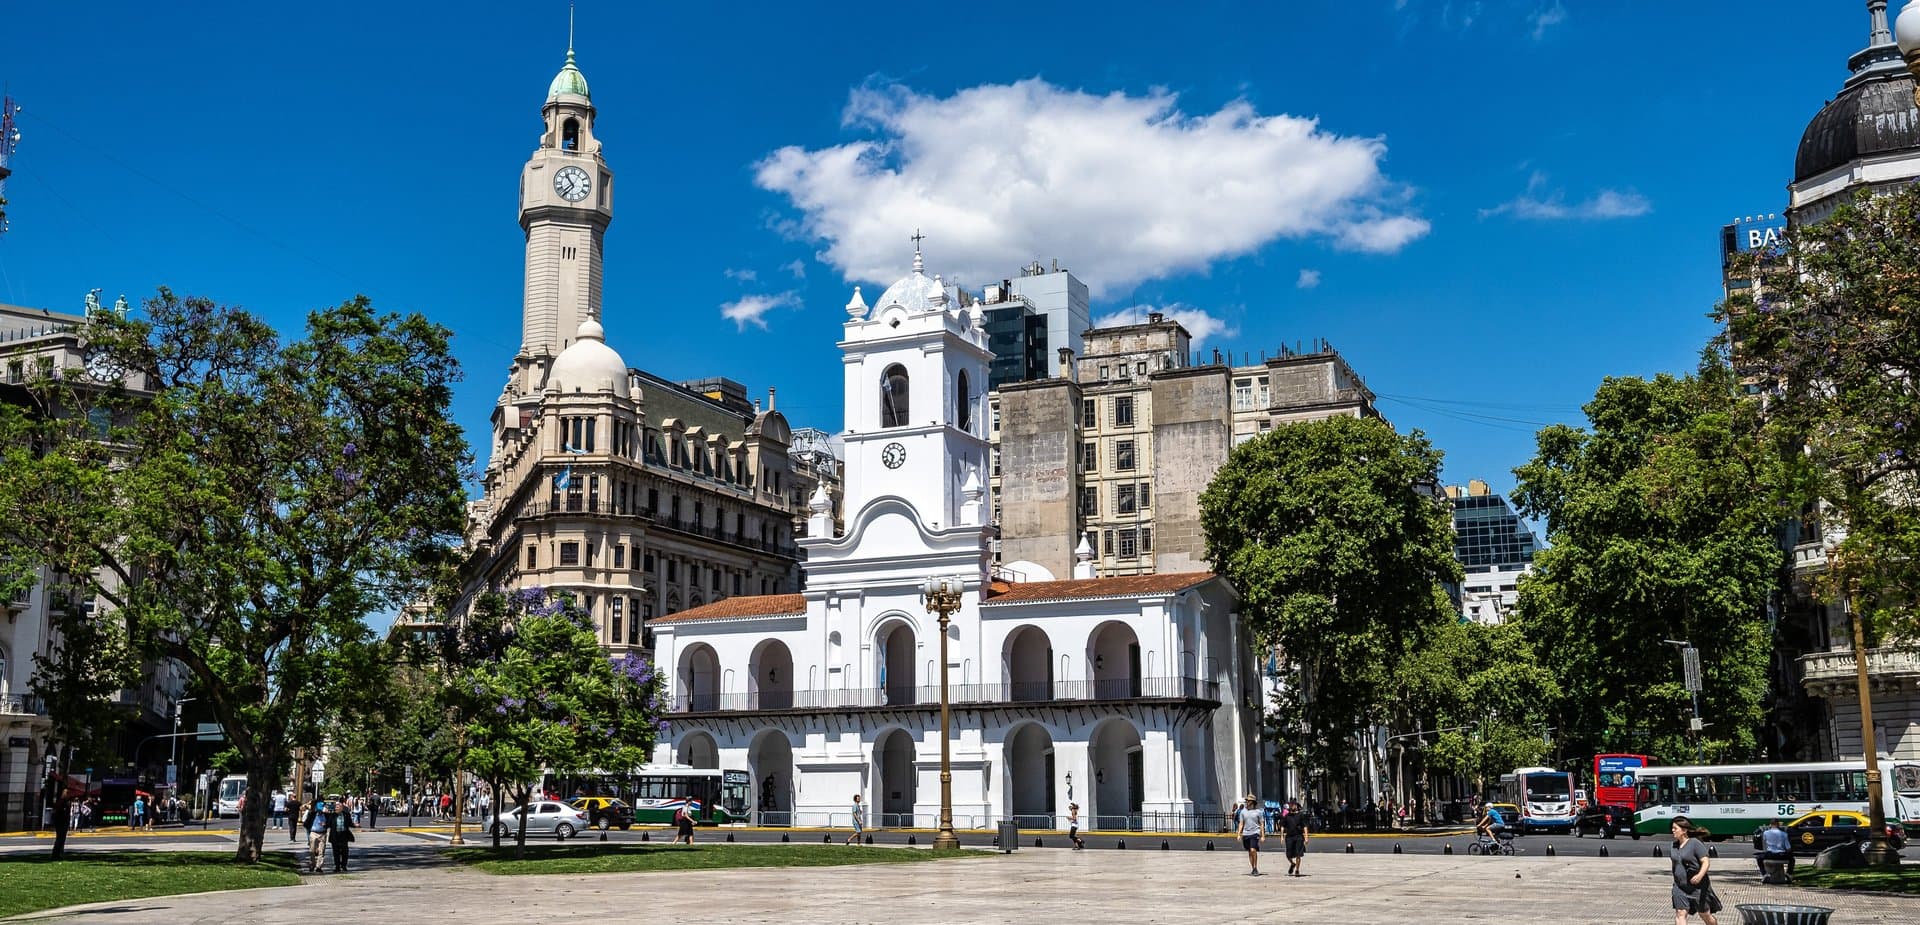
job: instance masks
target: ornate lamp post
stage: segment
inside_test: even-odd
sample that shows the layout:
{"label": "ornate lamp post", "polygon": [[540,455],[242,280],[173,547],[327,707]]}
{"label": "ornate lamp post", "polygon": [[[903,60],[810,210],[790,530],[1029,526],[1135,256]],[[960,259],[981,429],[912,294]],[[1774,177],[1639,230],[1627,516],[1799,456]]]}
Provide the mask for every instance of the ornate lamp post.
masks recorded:
{"label": "ornate lamp post", "polygon": [[950,711],[948,677],[948,631],[951,615],[961,607],[962,583],[957,577],[928,577],[923,586],[923,597],[928,610],[938,614],[940,646],[939,657],[940,691],[940,730],[941,748],[940,771],[940,811],[939,828],[933,843],[935,850],[956,849],[960,847],[952,822],[950,747]]}
{"label": "ornate lamp post", "polygon": [[[1894,37],[1908,69],[1920,81],[1920,2],[1909,1],[1898,16],[1894,28]],[[1916,85],[1916,104],[1920,106],[1920,85]],[[1882,17],[1876,25],[1883,26],[1885,21]],[[1884,4],[1877,15],[1884,16]]]}

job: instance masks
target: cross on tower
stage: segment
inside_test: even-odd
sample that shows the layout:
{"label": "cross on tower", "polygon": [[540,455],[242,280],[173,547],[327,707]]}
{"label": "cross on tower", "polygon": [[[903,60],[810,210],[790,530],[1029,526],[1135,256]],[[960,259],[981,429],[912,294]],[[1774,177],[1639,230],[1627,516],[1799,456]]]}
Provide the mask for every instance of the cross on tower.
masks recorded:
{"label": "cross on tower", "polygon": [[913,269],[915,273],[922,273],[924,266],[920,243],[926,238],[917,227],[915,232],[909,239],[914,243],[915,249]]}

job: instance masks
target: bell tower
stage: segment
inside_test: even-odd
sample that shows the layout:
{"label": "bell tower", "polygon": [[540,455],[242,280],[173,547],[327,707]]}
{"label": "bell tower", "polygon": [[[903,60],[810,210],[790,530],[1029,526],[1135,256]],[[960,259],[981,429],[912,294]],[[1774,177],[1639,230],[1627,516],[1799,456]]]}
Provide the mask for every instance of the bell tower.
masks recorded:
{"label": "bell tower", "polygon": [[518,220],[526,235],[525,278],[521,356],[533,360],[555,357],[570,343],[584,320],[601,318],[604,233],[612,218],[612,176],[593,130],[595,113],[586,79],[575,63],[571,23],[566,61],[552,82],[543,109],[544,129],[538,147],[522,169]]}

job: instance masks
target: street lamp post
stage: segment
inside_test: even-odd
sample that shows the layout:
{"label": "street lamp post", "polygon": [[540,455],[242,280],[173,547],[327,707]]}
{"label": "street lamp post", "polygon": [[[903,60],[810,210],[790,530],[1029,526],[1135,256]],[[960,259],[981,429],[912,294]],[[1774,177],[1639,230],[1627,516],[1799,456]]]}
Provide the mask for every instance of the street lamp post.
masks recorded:
{"label": "street lamp post", "polygon": [[1664,639],[1663,643],[1680,648],[1683,661],[1683,679],[1685,688],[1689,691],[1691,698],[1692,718],[1690,724],[1690,733],[1695,742],[1697,761],[1705,765],[1703,735],[1705,725],[1701,719],[1700,698],[1703,682],[1699,661],[1698,650],[1687,640]]}
{"label": "street lamp post", "polygon": [[948,678],[948,631],[951,615],[961,607],[962,584],[956,577],[930,577],[924,582],[923,595],[927,608],[937,614],[940,644],[939,659],[940,687],[940,730],[941,748],[940,771],[940,810],[939,829],[932,845],[937,850],[960,848],[952,823],[952,810],[950,748],[950,704]]}

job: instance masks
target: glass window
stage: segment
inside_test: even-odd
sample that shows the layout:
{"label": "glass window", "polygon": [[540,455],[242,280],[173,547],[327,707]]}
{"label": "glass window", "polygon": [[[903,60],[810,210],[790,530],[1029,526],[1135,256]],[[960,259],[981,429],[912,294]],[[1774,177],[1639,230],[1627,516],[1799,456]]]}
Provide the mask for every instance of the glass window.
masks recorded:
{"label": "glass window", "polygon": [[1082,427],[1090,429],[1098,427],[1097,404],[1097,399],[1088,398],[1083,400],[1082,413]]}
{"label": "glass window", "polygon": [[1834,828],[1838,828],[1859,827],[1859,819],[1847,814],[1836,813],[1831,817],[1830,826]]}
{"label": "glass window", "polygon": [[1151,507],[1151,487],[1149,482],[1140,482],[1138,488],[1138,503],[1140,508],[1145,509]]}
{"label": "glass window", "polygon": [[1153,548],[1153,544],[1152,540],[1153,534],[1152,528],[1143,526],[1140,530],[1140,548],[1143,554],[1151,552]]}
{"label": "glass window", "polygon": [[1134,558],[1138,556],[1137,531],[1131,528],[1118,530],[1118,555],[1122,558]]}
{"label": "glass window", "polygon": [[1132,426],[1134,421],[1133,406],[1133,398],[1129,396],[1115,397],[1113,404],[1115,426]]}
{"label": "glass window", "polygon": [[1083,470],[1092,471],[1097,469],[1097,444],[1093,442],[1083,443],[1082,458]]}
{"label": "glass window", "polygon": [[537,546],[529,544],[526,548],[526,568],[533,569],[537,568]]}
{"label": "glass window", "polygon": [[1124,440],[1116,442],[1115,469],[1122,471],[1130,471],[1135,469],[1135,442],[1130,440]]}
{"label": "glass window", "polygon": [[1864,770],[1859,772],[1839,771],[1817,771],[1812,773],[1812,792],[1809,798],[1817,801],[1836,800],[1864,799],[1865,790],[1864,781]]}
{"label": "glass window", "polygon": [[1119,514],[1130,514],[1135,512],[1135,485],[1128,483],[1114,485],[1115,501],[1115,511]]}
{"label": "glass window", "polygon": [[561,565],[578,565],[580,548],[578,542],[561,542],[559,554]]}
{"label": "glass window", "polygon": [[1103,544],[1104,554],[1110,556],[1115,555],[1115,531],[1111,529],[1103,531]]}
{"label": "glass window", "polygon": [[1097,517],[1099,513],[1099,505],[1098,501],[1099,493],[1097,487],[1090,486],[1082,488],[1080,500],[1080,514],[1084,517]]}
{"label": "glass window", "polygon": [[1743,799],[1745,790],[1743,776],[1739,774],[1716,774],[1708,778],[1709,790],[1714,802],[1727,803],[1739,802]]}
{"label": "glass window", "polygon": [[958,428],[964,431],[971,431],[971,415],[973,398],[970,392],[969,374],[963,368],[957,376],[955,402]]}

